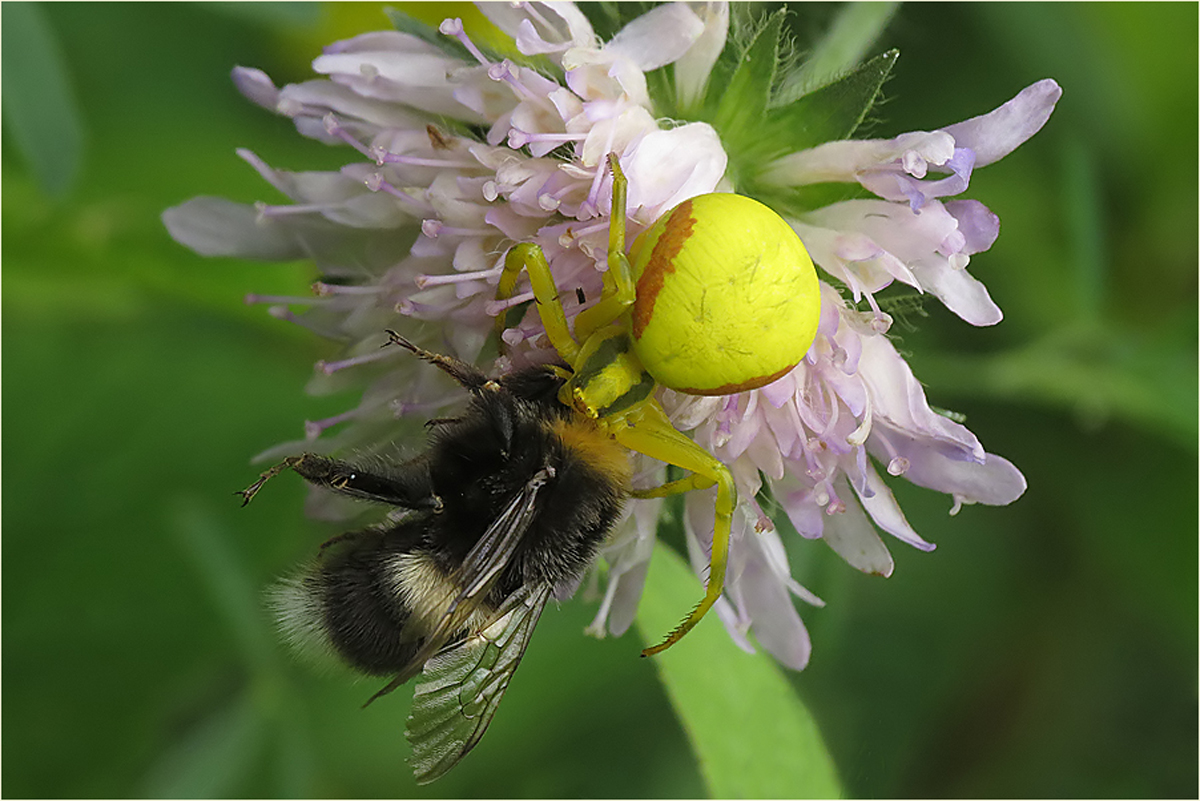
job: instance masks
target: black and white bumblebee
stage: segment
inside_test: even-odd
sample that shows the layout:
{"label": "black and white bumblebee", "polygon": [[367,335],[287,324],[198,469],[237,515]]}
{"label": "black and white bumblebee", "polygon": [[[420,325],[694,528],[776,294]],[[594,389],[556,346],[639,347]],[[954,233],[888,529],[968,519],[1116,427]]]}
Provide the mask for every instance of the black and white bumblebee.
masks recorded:
{"label": "black and white bumblebee", "polygon": [[420,675],[406,732],[413,749],[411,761],[418,782],[432,782],[458,763],[481,739],[524,652],[545,604],[552,595],[568,593],[577,585],[621,513],[631,480],[630,454],[586,416],[558,401],[562,368],[532,367],[493,380],[465,362],[423,350],[390,331],[391,340],[450,375],[470,393],[469,407],[459,417],[432,421],[428,451],[411,461],[354,463],[309,453],[285,459],[240,493],[247,504],[267,480],[290,468],[311,483],[335,492],[408,510],[392,523],[339,535],[323,544],[315,561],[276,588],[272,600],[287,638],[319,644],[365,674],[393,677],[370,701]]}

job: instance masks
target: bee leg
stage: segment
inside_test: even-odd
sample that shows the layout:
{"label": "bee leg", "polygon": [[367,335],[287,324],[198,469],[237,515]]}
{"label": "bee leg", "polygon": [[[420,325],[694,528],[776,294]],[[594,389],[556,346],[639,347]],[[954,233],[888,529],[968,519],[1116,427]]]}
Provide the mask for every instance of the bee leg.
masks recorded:
{"label": "bee leg", "polygon": [[285,470],[293,467],[300,460],[304,457],[290,457],[272,467],[260,475],[258,479],[245,489],[234,492],[243,497],[242,507],[246,506],[253,498],[267,481],[276,476]]}
{"label": "bee leg", "polygon": [[287,469],[294,470],[310,483],[341,494],[409,509],[441,509],[442,501],[433,491],[427,465],[423,459],[411,461],[386,472],[311,453],[305,453],[285,460],[266,471],[248,488],[239,492],[244,498],[243,506],[251,500],[266,481]]}
{"label": "bee leg", "polygon": [[402,347],[412,352],[419,358],[437,367],[448,374],[467,390],[477,391],[490,381],[488,377],[473,366],[455,358],[428,351],[414,344],[391,329],[386,329],[389,340],[383,347],[394,344]]}

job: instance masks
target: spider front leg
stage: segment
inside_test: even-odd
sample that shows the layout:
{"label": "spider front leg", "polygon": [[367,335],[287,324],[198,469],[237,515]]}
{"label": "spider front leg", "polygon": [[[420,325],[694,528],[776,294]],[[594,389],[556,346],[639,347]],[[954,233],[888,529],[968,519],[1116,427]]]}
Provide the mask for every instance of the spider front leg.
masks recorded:
{"label": "spider front leg", "polygon": [[[580,348],[579,342],[585,342],[598,330],[616,321],[634,302],[636,291],[632,278],[632,269],[625,252],[625,221],[627,180],[622,172],[616,154],[609,154],[609,164],[613,174],[613,186],[607,264],[601,297],[595,305],[576,315],[573,338],[568,327],[558,290],[545,255],[538,245],[531,243],[520,243],[509,250],[497,288],[496,299],[503,300],[511,297],[522,270],[528,272],[539,315],[552,345],[569,364],[574,364]],[[504,314],[496,318],[496,331],[498,336],[504,331]]]}
{"label": "spider front leg", "polygon": [[610,153],[608,158],[613,177],[607,269],[603,277],[603,288],[600,300],[592,307],[578,313],[575,322],[575,335],[584,342],[596,331],[618,320],[635,301],[636,289],[632,276],[632,268],[625,252],[626,198],[628,182],[623,173],[616,155]]}
{"label": "spider front leg", "polygon": [[[551,344],[568,364],[573,364],[580,348],[579,344],[571,335],[550,267],[540,246],[533,243],[522,243],[513,247],[506,256],[505,265],[497,289],[497,300],[510,298],[522,270],[528,272],[539,314]],[[496,319],[497,336],[503,333],[505,326],[505,313],[500,313]]]}
{"label": "spider front leg", "polygon": [[658,497],[716,485],[717,493],[709,576],[705,596],[686,618],[660,644],[642,650],[643,656],[654,655],[673,645],[697,624],[711,608],[722,593],[727,564],[732,515],[737,503],[736,487],[728,468],[718,459],[676,429],[656,402],[650,401],[625,417],[626,426],[613,433],[617,441],[628,448],[692,472],[691,476],[649,490],[635,491],[633,495],[641,498]]}

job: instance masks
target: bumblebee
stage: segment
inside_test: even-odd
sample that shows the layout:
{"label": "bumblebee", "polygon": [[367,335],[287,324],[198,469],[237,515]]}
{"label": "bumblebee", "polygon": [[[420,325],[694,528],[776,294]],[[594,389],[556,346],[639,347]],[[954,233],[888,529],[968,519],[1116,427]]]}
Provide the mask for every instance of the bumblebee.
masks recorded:
{"label": "bumblebee", "polygon": [[467,409],[457,418],[432,420],[428,451],[409,462],[354,463],[309,453],[285,459],[240,493],[247,504],[269,479],[290,468],[310,483],[346,496],[387,504],[403,511],[398,520],[334,537],[322,545],[316,562],[275,589],[274,605],[288,638],[330,649],[352,667],[368,675],[393,677],[367,704],[421,674],[405,734],[414,750],[410,762],[419,783],[430,783],[458,763],[480,740],[497,708],[549,597],[573,592],[622,511],[631,477],[629,454],[589,418],[558,402],[562,369],[534,366],[493,380],[466,362],[424,350],[389,330],[390,339],[451,376],[471,395]]}

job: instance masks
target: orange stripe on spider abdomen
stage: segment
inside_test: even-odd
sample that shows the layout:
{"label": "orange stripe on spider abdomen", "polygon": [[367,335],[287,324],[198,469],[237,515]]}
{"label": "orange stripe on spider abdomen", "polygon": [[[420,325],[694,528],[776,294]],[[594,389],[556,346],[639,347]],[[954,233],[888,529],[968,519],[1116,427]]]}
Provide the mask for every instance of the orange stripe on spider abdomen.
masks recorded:
{"label": "orange stripe on spider abdomen", "polygon": [[639,338],[652,319],[655,304],[658,296],[665,284],[668,275],[675,272],[675,259],[691,235],[695,221],[692,215],[692,200],[683,202],[672,211],[662,233],[655,243],[650,257],[636,284],[636,298],[632,310],[632,334],[635,339]]}

